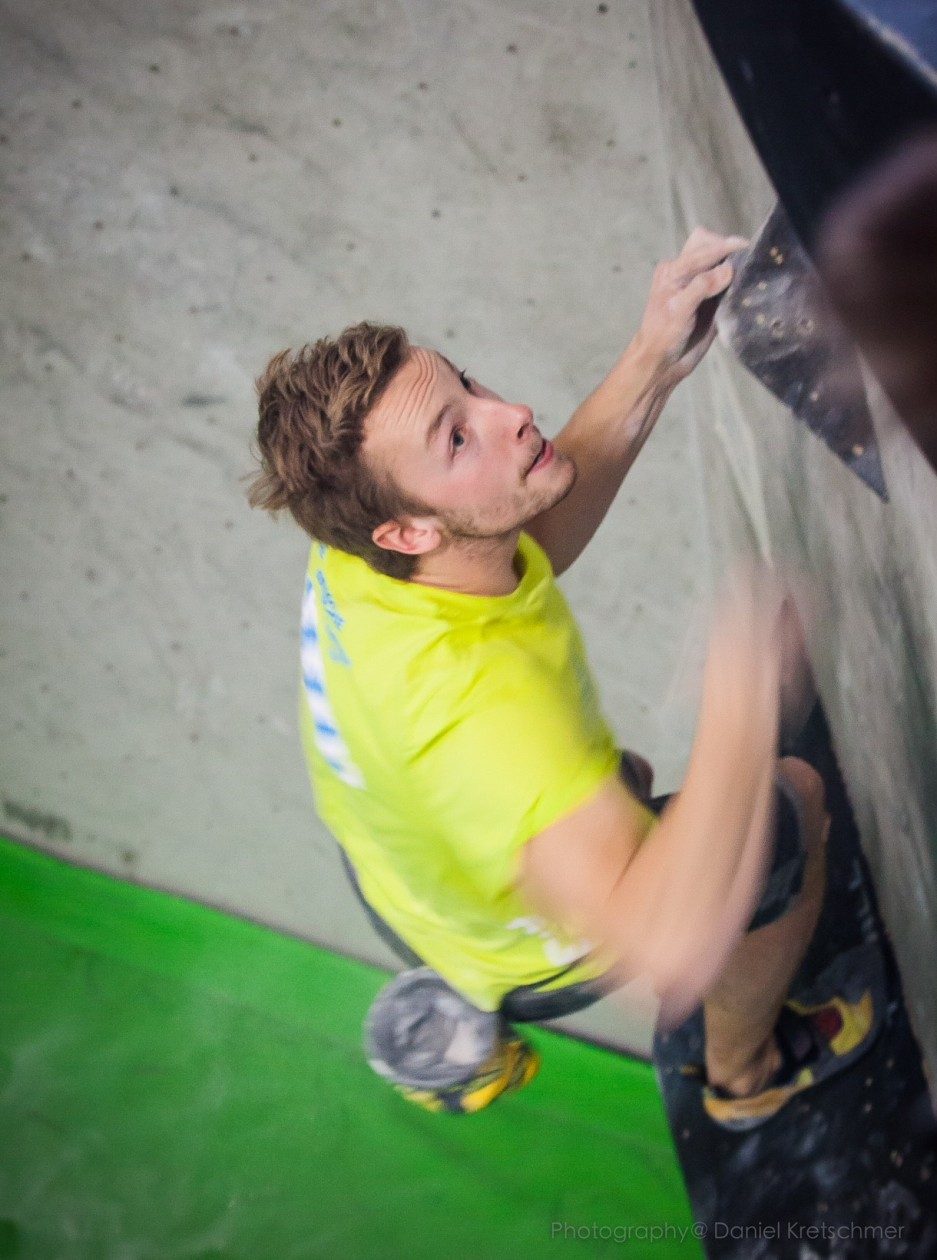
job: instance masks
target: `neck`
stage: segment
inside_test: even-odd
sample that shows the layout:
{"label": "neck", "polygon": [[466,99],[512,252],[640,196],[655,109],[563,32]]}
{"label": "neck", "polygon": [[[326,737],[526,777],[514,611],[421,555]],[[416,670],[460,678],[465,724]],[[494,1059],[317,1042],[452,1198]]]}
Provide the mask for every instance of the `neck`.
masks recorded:
{"label": "neck", "polygon": [[518,587],[519,575],[514,566],[520,530],[514,530],[507,534],[489,538],[457,538],[449,541],[421,558],[411,580],[429,586],[461,593],[483,596],[504,596],[512,593]]}

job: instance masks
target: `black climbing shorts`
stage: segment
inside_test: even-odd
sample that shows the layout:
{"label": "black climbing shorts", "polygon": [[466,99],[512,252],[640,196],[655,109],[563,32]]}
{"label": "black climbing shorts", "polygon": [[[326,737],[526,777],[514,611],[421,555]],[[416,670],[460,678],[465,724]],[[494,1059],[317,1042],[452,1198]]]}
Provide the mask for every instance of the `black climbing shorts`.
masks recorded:
{"label": "black climbing shorts", "polygon": [[[784,916],[801,889],[806,859],[801,804],[785,780],[776,777],[776,830],[772,863],[761,900],[748,927],[749,931],[765,926]],[[519,987],[508,993],[502,1002],[501,1011],[506,1018],[518,1022],[552,1019],[581,1010],[613,990],[620,981],[611,982],[604,976],[567,985],[555,985],[558,977],[555,973],[536,983]],[[363,896],[353,867],[344,851],[340,848],[341,859],[352,887],[377,934],[409,968],[418,968],[424,965],[422,960],[375,911]],[[624,757],[621,770],[623,780],[639,795],[640,790]],[[645,803],[658,815],[673,795],[652,797]]]}

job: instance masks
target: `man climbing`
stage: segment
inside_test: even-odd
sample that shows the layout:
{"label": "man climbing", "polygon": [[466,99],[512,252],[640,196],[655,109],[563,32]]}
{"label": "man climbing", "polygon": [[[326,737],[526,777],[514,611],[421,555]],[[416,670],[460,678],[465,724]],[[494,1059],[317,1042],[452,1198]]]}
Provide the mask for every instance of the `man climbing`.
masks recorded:
{"label": "man climbing", "polygon": [[600,709],[578,629],[556,582],[590,541],[673,390],[698,364],[713,341],[712,309],[732,278],[731,254],[746,242],[696,229],[677,258],[658,265],[638,333],[612,369],[553,442],[540,435],[529,407],[506,402],[432,349],[412,345],[401,329],[367,324],[273,358],[258,383],[260,471],[249,491],[252,506],[288,510],[313,540],[303,601],[301,731],[319,813],[341,845],[349,876],[379,933],[412,965],[378,997],[368,1020],[369,1059],[413,1101],[437,1108],[474,1110],[532,1077],[537,1059],[508,1021],[546,1018],[576,1009],[636,975],[650,978],[672,1023],[705,1001],[704,1098],[711,1117],[735,1128],[760,1122],[800,1090],[860,1053],[871,1033],[868,1012],[834,998],[814,1011],[784,1003],[823,902],[826,815],[822,780],[805,762],[776,757],[785,626],[779,589],[763,575],[736,580],[719,608],[706,667],[698,728],[684,787],[670,799],[650,802],[651,768],[635,754],[619,754]]}

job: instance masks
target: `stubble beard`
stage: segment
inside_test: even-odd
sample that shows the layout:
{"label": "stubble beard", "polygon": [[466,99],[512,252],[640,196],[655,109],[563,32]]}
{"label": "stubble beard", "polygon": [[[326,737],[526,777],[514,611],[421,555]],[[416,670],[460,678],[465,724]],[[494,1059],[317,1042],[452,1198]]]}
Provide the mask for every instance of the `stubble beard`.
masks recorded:
{"label": "stubble beard", "polygon": [[487,522],[483,517],[473,513],[448,512],[441,518],[448,537],[455,544],[491,545],[493,549],[526,524],[561,501],[572,491],[578,476],[578,469],[571,456],[555,452],[554,460],[560,461],[560,465],[568,469],[567,475],[562,481],[557,477],[557,484],[547,487],[532,499],[523,494],[519,495],[513,511],[505,511],[502,520]]}

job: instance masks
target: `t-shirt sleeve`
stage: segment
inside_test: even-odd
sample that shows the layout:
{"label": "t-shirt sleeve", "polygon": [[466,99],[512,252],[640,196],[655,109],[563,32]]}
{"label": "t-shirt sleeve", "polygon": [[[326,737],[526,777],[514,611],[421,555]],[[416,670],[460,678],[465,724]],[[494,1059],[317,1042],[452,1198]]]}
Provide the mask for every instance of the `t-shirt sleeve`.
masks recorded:
{"label": "t-shirt sleeve", "polygon": [[515,880],[517,854],[526,842],[588,801],[618,769],[618,753],[606,723],[566,703],[547,681],[521,670],[495,692],[482,686],[455,702],[447,725],[414,751],[412,782],[421,799],[415,803],[427,825],[473,883],[492,895]]}

